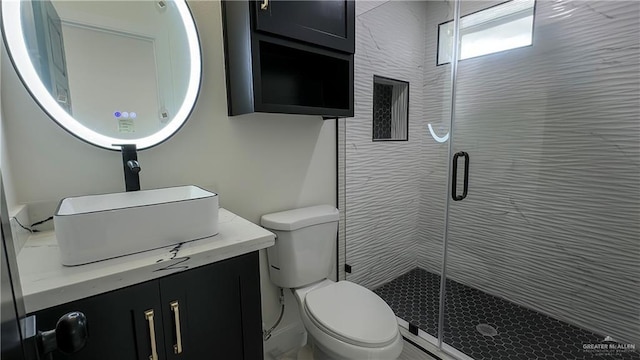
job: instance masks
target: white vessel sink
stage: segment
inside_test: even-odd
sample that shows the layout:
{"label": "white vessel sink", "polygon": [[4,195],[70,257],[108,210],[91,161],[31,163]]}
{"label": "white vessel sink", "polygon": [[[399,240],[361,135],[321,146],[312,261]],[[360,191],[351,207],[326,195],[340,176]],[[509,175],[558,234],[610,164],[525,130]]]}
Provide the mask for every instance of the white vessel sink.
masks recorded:
{"label": "white vessel sink", "polygon": [[79,265],[209,237],[218,234],[218,198],[216,194],[195,186],[182,186],[168,188],[66,198],[61,201],[54,216],[55,233],[60,248],[62,264],[69,266]]}

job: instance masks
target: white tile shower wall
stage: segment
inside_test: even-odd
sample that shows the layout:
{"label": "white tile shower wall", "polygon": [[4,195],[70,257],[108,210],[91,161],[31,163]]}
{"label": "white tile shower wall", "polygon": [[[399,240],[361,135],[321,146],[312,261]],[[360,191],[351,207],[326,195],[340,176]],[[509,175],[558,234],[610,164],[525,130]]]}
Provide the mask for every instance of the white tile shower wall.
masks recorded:
{"label": "white tile shower wall", "polygon": [[424,96],[416,101],[423,101],[425,108],[425,114],[421,129],[425,135],[420,147],[422,161],[420,187],[420,201],[418,233],[418,245],[417,260],[419,266],[434,273],[440,273],[442,264],[442,241],[444,233],[445,209],[447,200],[449,149],[449,141],[437,142],[428,130],[429,124],[437,137],[446,138],[450,132],[451,96],[451,68],[447,66],[435,66],[437,59],[437,53],[433,50],[438,48],[438,25],[453,18],[453,4],[446,1],[430,1],[425,3],[426,9],[424,43],[426,56],[423,60],[424,78]]}
{"label": "white tile shower wall", "polygon": [[[454,140],[455,151],[467,151],[471,158],[469,196],[464,201],[451,203],[450,212],[447,275],[455,280],[621,341],[640,343],[638,316],[640,312],[640,251],[638,242],[640,231],[640,94],[639,65],[640,3],[615,1],[568,1],[561,7],[550,1],[537,1],[533,46],[459,62]],[[420,266],[431,270],[440,268],[441,258],[436,250],[441,244],[442,218],[435,216],[444,212],[443,202],[422,201]],[[450,67],[435,67],[436,47],[428,40],[425,79],[437,77]],[[421,182],[422,194],[443,186],[443,176],[426,176]],[[426,145],[423,157],[435,170],[443,166]],[[437,34],[437,23],[431,23],[426,34]],[[430,9],[438,3],[428,2]]]}
{"label": "white tile shower wall", "polygon": [[[445,212],[449,182],[448,166],[449,160],[449,141],[440,142],[435,140],[428,129],[430,125],[436,137],[445,138],[450,135],[450,121],[452,101],[451,90],[451,66],[436,66],[438,43],[438,25],[453,19],[453,2],[447,1],[425,1],[426,11],[424,41],[425,50],[424,67],[424,90],[423,97],[417,100],[424,102],[425,112],[420,131],[425,134],[424,140],[421,144],[421,158],[420,203],[419,215],[420,223],[418,227],[418,252],[417,257],[419,266],[434,273],[440,273],[442,269],[442,242],[444,234]],[[461,9],[462,16],[504,2],[501,0],[466,2]]]}
{"label": "white tile shower wall", "polygon": [[356,2],[357,11],[364,6],[367,10],[356,16],[355,93],[355,118],[346,120],[346,182],[345,186],[346,236],[346,261],[354,271],[346,276],[349,280],[371,287],[384,283],[416,266],[417,234],[420,174],[416,170],[416,164],[420,164],[420,139],[419,132],[423,109],[422,101],[409,102],[409,141],[372,142],[372,102],[373,76],[377,75],[410,82],[410,97],[418,99],[422,98],[424,48],[423,43],[424,24],[423,20],[425,7],[419,2],[400,2],[392,1],[376,6]]}

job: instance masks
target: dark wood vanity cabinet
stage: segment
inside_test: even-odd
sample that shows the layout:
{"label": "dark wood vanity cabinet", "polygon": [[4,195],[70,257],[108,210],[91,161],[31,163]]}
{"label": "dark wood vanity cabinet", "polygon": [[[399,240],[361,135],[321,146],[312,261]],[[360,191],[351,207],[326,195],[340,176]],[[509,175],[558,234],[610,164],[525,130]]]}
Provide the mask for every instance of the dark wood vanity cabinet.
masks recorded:
{"label": "dark wood vanity cabinet", "polygon": [[[165,327],[165,347],[168,359],[262,359],[262,328],[258,259],[257,252],[250,255],[187,271],[160,279],[160,291],[165,307],[162,314]],[[180,303],[180,320],[183,325],[182,332],[183,354],[176,354],[174,350],[176,335],[175,314],[170,308],[170,303]]]}
{"label": "dark wood vanity cabinet", "polygon": [[355,47],[355,2],[343,0],[298,1],[278,0],[244,1],[228,0],[222,2],[228,108],[229,116],[257,112],[321,115],[328,117],[353,117],[353,55]]}
{"label": "dark wood vanity cabinet", "polygon": [[[36,313],[36,325],[38,330],[43,331],[56,328],[56,323],[61,315],[73,311],[82,311],[88,319],[87,324],[89,336],[85,347],[77,353],[66,355],[58,351],[53,352],[53,359],[93,359],[97,360],[118,359],[148,359],[150,353],[150,341],[142,342],[149,337],[149,332],[144,327],[144,311],[151,310],[158,314],[161,310],[160,295],[156,280],[145,283],[46,309]],[[156,334],[162,331],[162,325],[156,323]]]}
{"label": "dark wood vanity cabinet", "polygon": [[[120,360],[150,360],[152,353],[152,339],[155,338],[157,360],[182,359],[227,359],[262,360],[262,322],[261,315],[258,252],[248,254],[182,272],[122,289],[46,309],[36,313],[37,330],[46,330],[54,328],[60,315],[72,311],[82,311],[87,317],[89,336],[85,348],[74,354],[67,355],[55,350],[53,359]],[[153,322],[153,337],[150,327]]]}

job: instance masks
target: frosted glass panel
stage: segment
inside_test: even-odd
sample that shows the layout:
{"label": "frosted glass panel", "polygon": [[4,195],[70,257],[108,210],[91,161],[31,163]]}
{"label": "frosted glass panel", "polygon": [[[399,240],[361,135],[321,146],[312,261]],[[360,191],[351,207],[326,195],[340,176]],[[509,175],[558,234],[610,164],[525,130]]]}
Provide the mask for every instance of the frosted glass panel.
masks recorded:
{"label": "frosted glass panel", "polygon": [[[531,45],[533,40],[534,0],[524,0],[520,1],[513,1],[496,6],[462,17],[460,23],[460,56],[461,60]],[[453,20],[439,26],[439,36],[438,65],[449,63],[452,51],[453,29]]]}

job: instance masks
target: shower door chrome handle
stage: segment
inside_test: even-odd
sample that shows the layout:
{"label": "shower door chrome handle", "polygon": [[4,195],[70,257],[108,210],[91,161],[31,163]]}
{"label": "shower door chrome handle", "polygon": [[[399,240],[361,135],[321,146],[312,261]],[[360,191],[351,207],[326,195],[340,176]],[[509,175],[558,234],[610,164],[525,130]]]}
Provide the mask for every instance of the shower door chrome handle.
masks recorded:
{"label": "shower door chrome handle", "polygon": [[[462,200],[467,197],[468,189],[469,161],[469,155],[465,152],[461,151],[453,155],[452,168],[452,182],[451,193],[453,201],[458,201]],[[463,156],[465,159],[465,170],[463,186],[463,191],[462,195],[457,195],[457,182],[458,158]]]}

